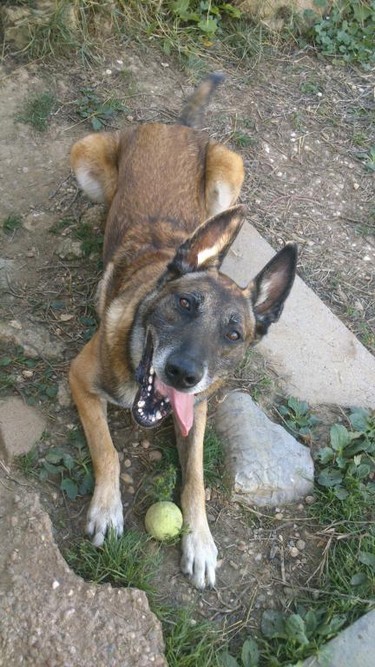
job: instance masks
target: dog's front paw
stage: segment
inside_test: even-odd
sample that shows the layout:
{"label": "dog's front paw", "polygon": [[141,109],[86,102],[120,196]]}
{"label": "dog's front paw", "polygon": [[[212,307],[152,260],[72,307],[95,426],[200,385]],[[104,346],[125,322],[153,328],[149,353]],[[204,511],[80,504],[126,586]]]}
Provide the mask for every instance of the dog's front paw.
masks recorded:
{"label": "dog's front paw", "polygon": [[182,540],[182,548],[181,569],[184,574],[188,575],[192,584],[199,589],[204,589],[206,585],[213,588],[215,584],[215,574],[217,562],[217,548],[207,525],[204,529],[192,529],[190,533],[184,536]]}
{"label": "dog's front paw", "polygon": [[113,529],[117,537],[123,534],[123,511],[120,491],[112,488],[109,492],[100,487],[96,487],[94,493],[88,512],[86,531],[92,538],[93,544],[98,547],[103,544],[105,537],[109,530]]}

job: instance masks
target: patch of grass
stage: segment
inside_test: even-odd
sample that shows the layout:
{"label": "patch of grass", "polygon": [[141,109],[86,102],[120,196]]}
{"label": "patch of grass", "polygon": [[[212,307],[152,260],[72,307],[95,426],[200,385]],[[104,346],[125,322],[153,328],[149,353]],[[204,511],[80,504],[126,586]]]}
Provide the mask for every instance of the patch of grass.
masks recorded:
{"label": "patch of grass", "polygon": [[240,130],[236,130],[232,133],[231,138],[232,142],[239,148],[247,148],[255,145],[257,141],[255,138]]}
{"label": "patch of grass", "polygon": [[221,635],[210,622],[195,621],[192,616],[192,610],[177,608],[160,604],[152,582],[160,566],[161,558],[161,550],[143,534],[136,531],[127,531],[118,540],[112,533],[108,536],[102,547],[96,548],[88,540],[82,540],[64,553],[67,562],[79,576],[96,583],[110,583],[115,586],[129,587],[133,586],[145,591],[148,595],[151,608],[162,622],[166,647],[165,652],[169,667],[218,667],[216,655],[218,642]]}
{"label": "patch of grass", "polygon": [[309,18],[314,22],[307,34],[308,37],[323,55],[334,57],[345,62],[358,63],[368,67],[375,62],[374,37],[375,9],[375,2],[371,0],[337,0],[329,9],[329,3],[325,0],[320,0],[319,5],[328,9],[321,17],[310,12]]}
{"label": "patch of grass", "polygon": [[320,527],[319,536],[325,543],[321,565],[311,586],[312,592],[302,590],[297,593],[289,610],[266,609],[262,614],[260,631],[257,635],[245,637],[245,641],[240,651],[223,651],[220,655],[220,664],[224,667],[263,666],[272,667],[289,667],[312,655],[318,655],[322,646],[345,626],[352,623],[374,606],[375,566],[375,528],[374,524],[375,504],[375,412],[356,410],[349,413],[347,428],[342,424],[332,425],[329,444],[317,454],[315,501],[309,508],[310,515]]}
{"label": "patch of grass", "polygon": [[315,416],[311,414],[308,404],[293,397],[289,397],[286,404],[278,407],[278,413],[281,417],[286,428],[296,437],[298,437],[305,442],[311,442],[312,436],[312,430],[317,424],[319,420]]}
{"label": "patch of grass", "polygon": [[51,92],[47,91],[31,96],[25,100],[23,111],[17,115],[17,121],[30,125],[36,130],[42,132],[46,131],[50,117],[56,105],[56,98]]}
{"label": "patch of grass", "polygon": [[112,533],[107,537],[102,547],[98,548],[87,540],[81,540],[73,547],[64,553],[67,562],[79,576],[99,584],[108,582],[116,586],[130,587],[131,586],[139,588],[150,594],[154,593],[151,581],[160,564],[160,551],[155,552],[155,549],[150,549],[150,541],[145,535],[136,531],[127,530],[119,539]]}
{"label": "patch of grass", "polygon": [[94,131],[99,131],[106,127],[114,116],[119,112],[126,110],[120,100],[116,98],[109,98],[104,100],[99,97],[94,88],[91,87],[81,88],[81,97],[74,101],[74,105],[76,112],[81,119],[86,119],[90,122],[91,126]]}
{"label": "patch of grass", "polygon": [[71,227],[76,224],[76,220],[72,217],[67,216],[62,218],[52,225],[52,226],[49,230],[50,233],[56,235],[60,235],[61,232],[67,230]]}
{"label": "patch of grass", "polygon": [[102,254],[103,242],[104,237],[102,231],[97,229],[94,229],[92,225],[88,223],[80,222],[73,230],[73,236],[77,239],[81,241],[81,248],[84,256],[87,257],[94,255],[101,258]]}
{"label": "patch of grass", "polygon": [[79,496],[83,496],[92,493],[94,486],[94,482],[91,458],[82,431],[75,429],[69,432],[67,443],[62,446],[49,448],[42,456],[35,449],[18,459],[18,467],[25,475],[33,475],[43,482],[48,480],[56,483],[69,499],[73,501]]}
{"label": "patch of grass", "polygon": [[16,389],[18,393],[22,395],[28,404],[33,405],[54,399],[58,393],[57,377],[54,371],[53,367],[49,366],[44,360],[38,357],[27,357],[24,353],[22,347],[16,346],[7,346],[2,357],[0,359],[0,395],[6,395],[10,389]]}
{"label": "patch of grass", "polygon": [[375,172],[375,146],[371,146],[367,151],[361,152],[356,154],[356,157],[361,160],[365,170],[372,173]]}
{"label": "patch of grass", "polygon": [[22,216],[18,214],[13,213],[6,217],[3,222],[3,228],[5,233],[10,235],[12,234],[19,229],[22,225]]}

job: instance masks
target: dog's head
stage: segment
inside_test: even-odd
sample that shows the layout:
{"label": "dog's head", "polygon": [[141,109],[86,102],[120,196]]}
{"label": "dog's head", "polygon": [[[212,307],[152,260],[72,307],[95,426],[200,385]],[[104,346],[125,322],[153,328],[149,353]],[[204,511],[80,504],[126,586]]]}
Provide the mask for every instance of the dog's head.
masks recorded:
{"label": "dog's head", "polygon": [[142,306],[139,314],[142,330],[145,335],[142,357],[136,371],[136,378],[140,386],[132,410],[135,419],[142,427],[153,427],[173,411],[183,435],[187,435],[193,423],[194,396],[206,391],[240,363],[247,348],[259,340],[267,331],[270,324],[278,320],[294,280],[296,267],[296,245],[288,244],[272,259],[246,288],[242,289],[219,271],[222,261],[241,227],[244,219],[244,207],[237,206],[218,215],[204,223],[178,249],[174,258],[161,278],[157,288]]}

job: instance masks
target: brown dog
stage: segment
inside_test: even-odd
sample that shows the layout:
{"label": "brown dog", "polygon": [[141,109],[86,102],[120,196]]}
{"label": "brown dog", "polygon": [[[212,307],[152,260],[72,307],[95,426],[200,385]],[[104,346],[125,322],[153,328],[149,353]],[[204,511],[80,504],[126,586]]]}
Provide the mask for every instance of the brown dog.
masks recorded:
{"label": "brown dog", "polygon": [[206,518],[202,461],[208,397],[216,390],[227,373],[239,363],[249,345],[257,341],[278,318],[293,282],[296,264],[296,247],[287,244],[244,290],[219,271],[222,260],[241,227],[244,216],[243,206],[232,207],[238,197],[244,176],[242,158],[223,146],[210,140],[205,133],[194,129],[212,92],[223,76],[214,74],[202,82],[188,103],[178,125],[146,124],[119,133],[90,135],[73,145],[71,160],[79,185],[93,200],[106,202],[109,207],[104,243],[104,275],[99,286],[98,309],[101,321],[98,331],[73,362],[70,371],[70,383],[92,456],[96,484],[88,515],[87,529],[96,545],[101,545],[109,528],[113,528],[119,536],[123,530],[123,515],[119,484],[119,460],[111,439],[106,416],[107,401],[130,408],[136,423],[145,428],[157,426],[169,414],[173,415],[183,478],[181,505],[187,530],[182,539],[182,568],[196,587],[214,586],[217,551]]}

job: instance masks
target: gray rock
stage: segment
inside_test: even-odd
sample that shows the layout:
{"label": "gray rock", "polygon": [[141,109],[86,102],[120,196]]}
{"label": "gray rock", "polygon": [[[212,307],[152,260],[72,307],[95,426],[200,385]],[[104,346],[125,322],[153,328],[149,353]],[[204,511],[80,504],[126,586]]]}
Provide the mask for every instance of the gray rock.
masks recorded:
{"label": "gray rock", "polygon": [[56,254],[62,259],[71,260],[83,257],[83,253],[80,241],[74,240],[70,238],[63,238],[59,243],[55,251]]}
{"label": "gray rock", "polygon": [[160,624],[150,610],[145,593],[135,589],[115,589],[108,585],[97,585],[86,583],[69,569],[53,540],[50,518],[41,508],[37,495],[6,479],[0,486],[0,505],[2,509],[2,520],[0,524],[0,619],[0,667],[34,667],[45,665],[56,667],[85,667],[92,665],[111,667],[167,667]]}
{"label": "gray rock", "polygon": [[63,344],[57,339],[52,337],[46,329],[39,325],[35,324],[25,324],[15,320],[10,322],[0,321],[0,339],[13,343],[22,347],[26,355],[30,357],[35,357],[39,356],[49,358],[61,357],[64,350]]}
{"label": "gray rock", "polygon": [[373,667],[375,660],[375,610],[372,610],[346,629],[320,649],[318,656],[309,658],[303,663],[303,667]]}
{"label": "gray rock", "polygon": [[7,463],[11,462],[13,458],[29,452],[33,446],[41,437],[46,427],[46,421],[35,408],[28,406],[19,397],[12,397],[0,402],[0,455]]}
{"label": "gray rock", "polygon": [[309,449],[298,442],[282,427],[270,421],[266,415],[256,406],[249,395],[238,391],[229,394],[217,409],[215,427],[225,446],[228,465],[233,485],[233,499],[240,499],[252,505],[265,506],[273,506],[292,502],[311,492],[313,485],[314,466]]}
{"label": "gray rock", "polygon": [[14,269],[15,262],[12,260],[0,258],[0,289],[4,289],[8,288],[8,284],[10,283]]}

